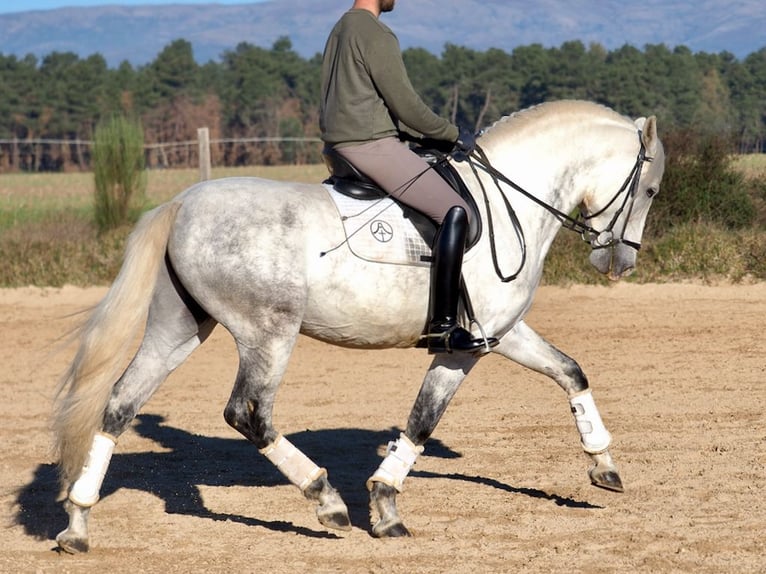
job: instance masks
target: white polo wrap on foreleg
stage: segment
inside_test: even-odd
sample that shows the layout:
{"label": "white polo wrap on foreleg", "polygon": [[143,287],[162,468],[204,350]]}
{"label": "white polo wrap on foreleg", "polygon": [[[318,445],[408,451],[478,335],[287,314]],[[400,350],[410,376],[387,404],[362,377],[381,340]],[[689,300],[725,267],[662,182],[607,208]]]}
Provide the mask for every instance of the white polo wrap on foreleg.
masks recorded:
{"label": "white polo wrap on foreleg", "polygon": [[578,430],[581,436],[581,443],[585,452],[591,454],[596,454],[606,451],[611,442],[611,435],[606,429],[594,401],[591,390],[587,390],[570,397],[569,400]]}
{"label": "white polo wrap on foreleg", "polygon": [[110,435],[98,432],[94,436],[92,444],[85,464],[79,478],[75,482],[69,493],[69,501],[83,507],[92,507],[99,499],[99,493],[116,444],[116,439]]}
{"label": "white polo wrap on foreleg", "polygon": [[259,451],[276,466],[289,481],[303,491],[315,480],[326,473],[325,469],[319,467],[282,435],[279,435],[275,441]]}
{"label": "white polo wrap on foreleg", "polygon": [[395,488],[398,492],[402,492],[404,480],[414,465],[419,454],[423,452],[424,446],[417,446],[408,439],[403,432],[398,439],[388,443],[387,454],[383,461],[373,475],[368,479],[367,484],[368,490],[372,490],[373,482],[381,482]]}

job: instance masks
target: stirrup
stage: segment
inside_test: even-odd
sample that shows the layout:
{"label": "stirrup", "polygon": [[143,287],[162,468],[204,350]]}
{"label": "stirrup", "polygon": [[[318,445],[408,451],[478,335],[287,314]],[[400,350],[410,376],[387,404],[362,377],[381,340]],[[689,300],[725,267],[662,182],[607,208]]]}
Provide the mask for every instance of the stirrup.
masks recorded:
{"label": "stirrup", "polygon": [[464,352],[474,353],[477,352],[488,352],[490,348],[495,346],[500,342],[494,337],[475,338],[470,332],[456,324],[452,324],[442,331],[436,330],[434,331],[430,330],[426,336],[427,349],[429,354],[443,353]]}

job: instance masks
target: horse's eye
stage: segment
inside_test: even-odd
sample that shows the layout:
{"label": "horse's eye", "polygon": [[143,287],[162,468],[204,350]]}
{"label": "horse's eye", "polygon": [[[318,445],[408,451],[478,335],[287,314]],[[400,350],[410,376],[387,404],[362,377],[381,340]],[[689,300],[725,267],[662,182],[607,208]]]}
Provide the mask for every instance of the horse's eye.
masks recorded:
{"label": "horse's eye", "polygon": [[656,188],[652,187],[648,188],[647,187],[646,193],[649,198],[653,198],[657,193],[658,190]]}

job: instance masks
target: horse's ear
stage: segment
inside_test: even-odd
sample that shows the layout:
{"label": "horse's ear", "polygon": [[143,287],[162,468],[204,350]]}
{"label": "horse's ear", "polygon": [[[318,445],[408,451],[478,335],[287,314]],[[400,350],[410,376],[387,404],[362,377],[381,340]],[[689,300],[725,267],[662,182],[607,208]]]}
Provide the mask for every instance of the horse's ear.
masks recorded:
{"label": "horse's ear", "polygon": [[654,157],[656,153],[658,145],[658,137],[656,116],[651,116],[648,118],[640,118],[635,121],[636,126],[641,130],[641,134],[642,142],[646,150],[649,157]]}

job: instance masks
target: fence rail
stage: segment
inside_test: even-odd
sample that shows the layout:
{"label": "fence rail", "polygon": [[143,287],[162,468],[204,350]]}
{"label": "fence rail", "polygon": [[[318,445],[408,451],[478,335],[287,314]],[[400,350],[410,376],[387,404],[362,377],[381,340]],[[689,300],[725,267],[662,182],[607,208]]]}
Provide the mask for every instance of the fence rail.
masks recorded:
{"label": "fence rail", "polygon": [[[322,140],[316,137],[251,137],[247,138],[210,138],[210,144],[231,143],[284,142],[321,142]],[[82,145],[93,146],[94,140],[66,139],[52,139],[42,138],[40,139],[0,139],[0,145],[5,144],[19,145],[24,144],[30,145],[43,144],[72,145]],[[148,143],[143,146],[147,149],[166,147],[189,146],[198,144],[199,139],[181,141],[157,143]]]}
{"label": "fence rail", "polygon": [[[258,164],[298,164],[315,163],[321,161],[321,139],[317,137],[245,137],[241,138],[210,138],[208,147],[211,164],[218,166],[234,166]],[[60,139],[50,138],[16,139],[0,139],[0,173],[19,171],[64,171],[81,170],[86,171],[90,169],[91,151],[94,141],[85,139]],[[171,142],[151,142],[144,145],[147,167],[182,168],[196,167],[207,158],[200,156],[200,138]]]}

